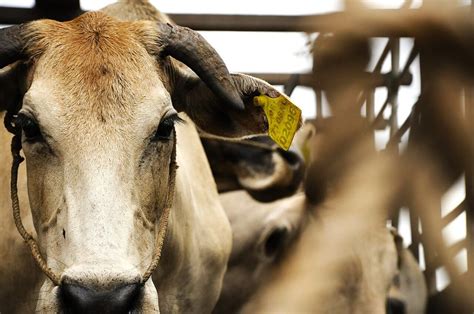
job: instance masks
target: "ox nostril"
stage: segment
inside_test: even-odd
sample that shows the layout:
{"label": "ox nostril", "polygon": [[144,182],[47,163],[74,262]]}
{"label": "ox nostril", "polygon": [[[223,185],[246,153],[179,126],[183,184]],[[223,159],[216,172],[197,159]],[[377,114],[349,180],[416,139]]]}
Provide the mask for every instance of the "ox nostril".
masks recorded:
{"label": "ox nostril", "polygon": [[266,236],[264,241],[263,246],[264,255],[268,258],[273,258],[277,257],[279,253],[283,250],[288,241],[289,232],[286,227],[278,227],[273,230]]}
{"label": "ox nostril", "polygon": [[125,285],[108,290],[96,290],[76,284],[63,283],[60,287],[60,291],[59,296],[65,313],[129,313],[134,309],[142,291],[142,285],[138,283]]}
{"label": "ox nostril", "polygon": [[280,148],[278,148],[278,152],[285,160],[290,166],[295,167],[299,167],[302,163],[302,159],[295,152],[291,151],[286,151]]}

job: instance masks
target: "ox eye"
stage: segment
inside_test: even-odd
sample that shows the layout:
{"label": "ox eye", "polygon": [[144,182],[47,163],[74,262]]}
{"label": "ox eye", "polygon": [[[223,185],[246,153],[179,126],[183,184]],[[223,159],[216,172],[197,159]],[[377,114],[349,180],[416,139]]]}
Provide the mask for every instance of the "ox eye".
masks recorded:
{"label": "ox eye", "polygon": [[22,130],[27,141],[32,142],[36,142],[42,139],[42,135],[38,124],[35,120],[29,117],[24,114],[19,114],[15,121],[15,125],[19,126]]}
{"label": "ox eye", "polygon": [[153,137],[152,141],[165,141],[169,140],[172,136],[173,135],[174,127],[175,122],[181,122],[182,120],[175,114],[168,117],[167,117],[161,121]]}

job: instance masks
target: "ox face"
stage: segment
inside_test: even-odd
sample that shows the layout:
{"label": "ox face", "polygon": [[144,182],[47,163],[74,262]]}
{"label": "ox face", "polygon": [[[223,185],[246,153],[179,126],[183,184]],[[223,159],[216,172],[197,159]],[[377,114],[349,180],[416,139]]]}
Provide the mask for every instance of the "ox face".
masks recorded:
{"label": "ox face", "polygon": [[[27,161],[29,197],[36,229],[50,265],[63,274],[63,282],[85,286],[91,289],[108,290],[139,283],[141,275],[149,264],[153,251],[155,232],[155,223],[159,218],[169,196],[170,175],[174,167],[172,154],[175,144],[173,124],[177,116],[162,85],[153,75],[143,76],[142,95],[137,95],[142,102],[137,103],[130,99],[105,113],[95,111],[92,103],[85,99],[70,100],[66,94],[54,92],[59,83],[51,79],[56,75],[39,65],[37,69],[38,75],[25,98],[19,117],[23,132],[23,146]],[[127,116],[114,111],[122,105],[128,106]],[[70,101],[78,101],[70,108]]]}
{"label": "ox face", "polygon": [[[62,274],[62,288],[53,288],[48,280],[42,287],[42,294],[51,290],[57,297],[38,305],[38,310],[55,310],[58,306],[82,312],[91,308],[109,311],[129,310],[136,305],[139,309],[157,308],[157,299],[151,281],[142,288],[140,280],[153,255],[156,224],[172,192],[173,180],[175,139],[174,124],[179,119],[158,71],[155,59],[141,46],[128,39],[127,45],[121,45],[120,40],[127,40],[128,32],[111,35],[104,30],[94,42],[79,32],[84,28],[72,26],[62,40],[58,33],[57,47],[48,47],[36,61],[31,85],[23,100],[23,104],[15,123],[23,129],[22,144],[26,158],[29,196],[35,227],[49,267]],[[111,299],[105,303],[93,300],[102,294],[101,299]],[[101,49],[102,53],[98,55],[96,49]]]}
{"label": "ox face", "polygon": [[[151,22],[121,22],[101,13],[88,13],[70,22],[37,21],[23,27],[23,42],[6,31],[0,34],[0,42],[7,37],[9,44],[0,49],[0,66],[13,62],[14,49],[27,54],[26,72],[21,85],[4,84],[0,94],[3,104],[0,108],[16,115],[15,126],[22,129],[22,144],[27,162],[28,192],[33,219],[41,250],[49,267],[62,276],[59,287],[47,280],[41,286],[37,310],[49,312],[101,312],[158,311],[158,296],[151,280],[142,283],[142,275],[151,262],[158,225],[164,207],[169,205],[174,192],[176,139],[175,132],[178,111],[185,111],[201,130],[219,136],[237,137],[266,132],[267,124],[261,109],[252,106],[253,95],[264,94],[278,96],[278,92],[264,82],[244,75],[230,75],[215,51],[197,35],[170,25],[158,26]],[[175,57],[196,72],[198,76],[170,59],[168,55]],[[10,77],[18,77],[21,71],[14,68]],[[19,106],[13,102],[19,95],[23,101]],[[184,45],[197,40],[197,46],[189,47]],[[7,83],[9,76],[0,78]]]}

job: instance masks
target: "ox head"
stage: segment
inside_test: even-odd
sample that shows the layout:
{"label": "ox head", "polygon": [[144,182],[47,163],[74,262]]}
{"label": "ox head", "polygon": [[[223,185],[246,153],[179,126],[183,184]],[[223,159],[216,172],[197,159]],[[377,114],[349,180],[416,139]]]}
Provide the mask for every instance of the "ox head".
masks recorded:
{"label": "ox head", "polygon": [[242,141],[229,141],[201,138],[209,162],[220,193],[243,189],[247,191],[252,197],[261,202],[268,202],[292,195],[300,187],[304,177],[305,165],[301,154],[292,149],[288,151],[277,148],[276,144],[266,135]]}
{"label": "ox head", "polygon": [[102,13],[87,13],[72,21],[63,23],[49,20],[42,20],[0,30],[0,68],[10,66],[0,77],[0,108],[13,118],[13,126],[22,130],[22,144],[27,163],[27,174],[30,205],[41,251],[51,269],[61,275],[61,285],[55,286],[48,280],[42,285],[38,310],[80,312],[95,310],[118,313],[133,310],[157,309],[157,296],[152,281],[142,282],[142,275],[150,264],[160,217],[165,207],[169,205],[174,191],[176,138],[173,124],[179,121],[177,112],[185,112],[202,131],[225,137],[237,137],[266,132],[267,124],[261,109],[253,106],[252,99],[254,95],[278,93],[267,84],[244,75],[230,75],[221,59],[204,39],[190,29],[147,21],[129,22],[119,21]]}
{"label": "ox head", "polygon": [[300,193],[271,202],[263,203],[257,201],[245,191],[240,190],[221,194],[220,198],[232,227],[233,241],[232,251],[224,279],[221,295],[215,309],[215,313],[234,313],[241,312],[242,307],[253,298],[260,287],[264,285],[280,263],[285,261],[288,252],[296,241],[304,227],[305,223],[309,218],[304,194]]}

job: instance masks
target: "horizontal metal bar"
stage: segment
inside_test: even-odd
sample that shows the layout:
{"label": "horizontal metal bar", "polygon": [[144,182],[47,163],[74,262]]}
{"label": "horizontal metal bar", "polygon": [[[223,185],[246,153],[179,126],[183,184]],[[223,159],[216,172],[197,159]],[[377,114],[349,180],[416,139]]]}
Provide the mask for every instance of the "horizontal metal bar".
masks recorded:
{"label": "horizontal metal bar", "polygon": [[[455,257],[460,251],[466,248],[467,248],[468,241],[466,238],[458,241],[446,248],[448,252],[449,253],[447,255],[451,258]],[[445,265],[442,264],[439,255],[433,255],[431,259],[432,260],[426,261],[431,264],[433,268],[437,268]],[[426,241],[425,237],[427,236],[423,235],[422,236],[423,242]]]}
{"label": "horizontal metal bar", "polygon": [[[327,125],[331,125],[333,117],[330,116],[326,117],[317,117],[316,115],[316,118],[311,119],[307,119],[306,118],[305,123],[312,123],[316,128],[318,130],[322,132],[327,128]],[[388,126],[389,122],[389,121],[385,119],[378,121],[378,126],[380,130],[384,129]],[[366,122],[371,122],[368,118],[364,118],[368,121]]]}
{"label": "horizontal metal bar", "polygon": [[59,9],[77,12],[80,8],[80,1],[78,0],[36,0],[35,3],[35,8],[50,9],[56,9],[61,8]]}
{"label": "horizontal metal bar", "polygon": [[[245,73],[262,79],[268,82],[273,85],[285,85],[289,81],[293,74],[269,73]],[[380,87],[389,86],[392,80],[394,79],[390,73],[386,73],[384,74],[367,72],[366,75],[367,83],[368,87]],[[313,74],[307,73],[302,74],[298,74],[299,78],[298,85],[307,87],[322,88],[314,78]],[[402,77],[400,79],[400,85],[406,86],[411,84],[413,77],[411,73],[407,73]]]}
{"label": "horizontal metal bar", "polygon": [[16,8],[10,7],[0,7],[0,24],[18,24],[44,18],[53,19],[61,21],[69,20],[85,12],[81,10],[74,10],[53,8],[43,9],[38,9]]}
{"label": "horizontal metal bar", "polygon": [[279,16],[257,15],[227,15],[205,14],[168,14],[177,24],[189,27],[193,29],[211,31],[259,31],[282,32],[302,32],[310,30],[312,22],[310,16]]}
{"label": "horizontal metal bar", "polygon": [[[285,16],[267,15],[231,15],[209,14],[168,14],[178,24],[198,30],[217,31],[268,31],[273,32],[277,31],[284,32],[330,32],[340,30],[342,26],[347,30],[349,25],[353,25],[353,31],[362,31],[366,36],[377,37],[412,37],[417,34],[417,29],[413,25],[413,21],[418,21],[418,17],[423,16],[422,10],[418,9],[403,10],[393,9],[371,9],[360,14],[356,12],[340,12],[316,15]],[[65,20],[84,12],[79,10],[66,11],[53,7],[40,11],[33,9],[0,7],[0,24],[17,24],[41,18],[55,18],[61,20]],[[407,26],[404,21],[410,22]],[[64,16],[59,15],[61,12]],[[423,19],[420,23],[424,23]]]}
{"label": "horizontal metal bar", "polygon": [[[278,16],[256,15],[231,15],[209,14],[169,14],[170,18],[174,20],[177,24],[189,27],[196,30],[219,31],[269,31],[292,32],[303,32],[311,29],[313,16]],[[0,24],[17,24],[26,22],[41,18],[57,18],[57,10],[53,7],[48,10],[40,11],[36,9],[24,8],[0,7]],[[65,20],[71,16],[70,12],[63,18],[59,18],[59,20]],[[84,11],[75,11],[71,12],[78,15]],[[329,22],[329,17],[322,16],[325,21]]]}

